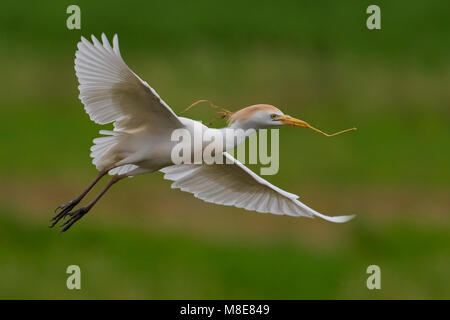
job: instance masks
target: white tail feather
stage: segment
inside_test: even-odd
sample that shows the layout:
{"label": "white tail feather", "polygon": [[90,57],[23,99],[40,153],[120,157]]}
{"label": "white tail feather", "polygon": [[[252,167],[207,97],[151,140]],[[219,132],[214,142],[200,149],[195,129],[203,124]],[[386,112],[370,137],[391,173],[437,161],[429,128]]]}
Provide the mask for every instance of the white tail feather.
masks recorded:
{"label": "white tail feather", "polygon": [[[114,160],[110,151],[120,143],[125,136],[127,136],[127,133],[119,132],[115,131],[101,130],[100,133],[109,136],[98,137],[93,140],[94,144],[91,148],[91,152],[90,156],[93,158],[92,162],[99,171],[109,166],[114,165]],[[133,170],[137,168],[137,165],[128,164],[113,169],[109,171],[110,175],[120,174],[124,174]]]}

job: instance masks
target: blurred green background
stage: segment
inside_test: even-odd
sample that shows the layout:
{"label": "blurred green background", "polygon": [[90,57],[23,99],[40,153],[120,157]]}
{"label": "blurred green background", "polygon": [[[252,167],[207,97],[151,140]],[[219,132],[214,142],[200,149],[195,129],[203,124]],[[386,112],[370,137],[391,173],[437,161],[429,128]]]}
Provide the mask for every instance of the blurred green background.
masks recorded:
{"label": "blurred green background", "polygon": [[[150,298],[232,299],[247,298],[296,299],[345,299],[450,298],[450,142],[450,52],[448,8],[446,1],[235,1],[131,1],[75,1],[3,2],[0,23],[0,118],[0,298]],[[345,224],[333,224],[322,220],[260,214],[205,203],[170,187],[160,173],[127,179],[114,187],[84,219],[63,236],[47,226],[55,207],[75,197],[96,174],[88,150],[101,127],[90,121],[79,100],[73,61],[79,36],[118,33],[122,55],[130,67],[157,90],[177,113],[197,99],[209,99],[233,111],[254,103],[269,103],[328,132],[357,125],[359,131],[330,139],[303,129],[283,128],[280,132],[280,172],[267,180],[300,196],[301,201],[328,215],[357,214],[357,219]],[[67,290],[65,268],[74,263],[82,269],[82,290]],[[366,7],[372,3],[381,6],[382,30],[366,29]],[[71,4],[81,5],[81,30],[66,29],[66,7]],[[366,289],[366,268],[373,263],[381,267],[381,290]],[[208,122],[215,114],[205,106],[191,110],[187,116]]]}

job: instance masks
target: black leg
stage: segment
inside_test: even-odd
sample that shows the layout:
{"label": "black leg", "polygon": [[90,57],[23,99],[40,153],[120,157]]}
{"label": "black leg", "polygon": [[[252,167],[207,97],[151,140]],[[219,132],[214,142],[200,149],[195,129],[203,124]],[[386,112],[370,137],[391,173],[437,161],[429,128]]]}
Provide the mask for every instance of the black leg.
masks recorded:
{"label": "black leg", "polygon": [[112,178],[104,188],[87,206],[83,207],[80,208],[72,212],[67,213],[67,215],[71,217],[61,225],[62,229],[60,232],[64,232],[68,230],[72,225],[83,217],[96,203],[107,191],[110,187],[118,181],[128,176],[124,175],[117,175]]}
{"label": "black leg", "polygon": [[105,169],[99,172],[99,173],[96,177],[91,183],[81,194],[71,201],[65,204],[58,206],[55,210],[56,213],[60,208],[62,210],[55,216],[51,219],[52,223],[50,227],[52,227],[56,225],[62,218],[66,217],[69,212],[78,204],[95,185],[99,180],[109,172],[112,168],[108,168],[110,169]]}

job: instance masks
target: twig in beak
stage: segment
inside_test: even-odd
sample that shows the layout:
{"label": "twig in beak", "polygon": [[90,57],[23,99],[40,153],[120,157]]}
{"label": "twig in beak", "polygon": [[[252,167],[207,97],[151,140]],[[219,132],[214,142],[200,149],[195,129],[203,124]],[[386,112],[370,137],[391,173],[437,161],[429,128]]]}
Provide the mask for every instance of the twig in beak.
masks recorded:
{"label": "twig in beak", "polygon": [[319,133],[328,137],[332,137],[335,136],[351,131],[355,131],[358,129],[354,127],[352,128],[346,129],[332,134],[328,134],[318,129],[313,127],[308,124],[307,123],[307,127]]}

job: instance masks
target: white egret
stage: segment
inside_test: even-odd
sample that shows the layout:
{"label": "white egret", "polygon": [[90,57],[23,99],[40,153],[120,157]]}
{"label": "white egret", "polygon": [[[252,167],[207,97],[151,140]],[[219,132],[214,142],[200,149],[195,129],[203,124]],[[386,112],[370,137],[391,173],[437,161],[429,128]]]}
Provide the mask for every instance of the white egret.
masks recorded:
{"label": "white egret", "polygon": [[[174,144],[170,137],[174,129],[182,128],[192,130],[197,121],[175,115],[173,111],[146,82],[139,78],[125,63],[120,54],[117,35],[113,36],[112,47],[106,36],[102,34],[102,43],[92,35],[92,43],[82,37],[76,52],[75,65],[76,74],[79,82],[80,98],[91,120],[101,125],[113,122],[114,127],[113,131],[100,130],[103,137],[94,139],[94,144],[91,148],[93,163],[99,171],[98,175],[80,195],[68,203],[57,208],[60,212],[52,219],[52,227],[64,218],[70,218],[62,223],[62,232],[68,230],[73,224],[84,216],[114,183],[124,178],[157,171],[163,171],[165,179],[175,181],[171,186],[193,194],[206,202],[237,207],[264,213],[283,214],[292,216],[319,217],[332,222],[346,222],[354,216],[327,216],[315,211],[298,200],[298,196],[280,189],[254,173],[226,152],[230,146],[224,147],[223,156],[230,164],[174,164],[170,154]],[[321,133],[326,134],[312,127],[307,123],[284,114],[276,107],[269,105],[254,105],[242,109],[234,113],[228,112],[228,129],[260,129],[286,125],[310,128]],[[101,192],[86,206],[73,210],[99,180],[108,173],[113,176]],[[209,128],[200,124],[204,130],[224,130]],[[234,147],[245,139],[235,142]]]}

